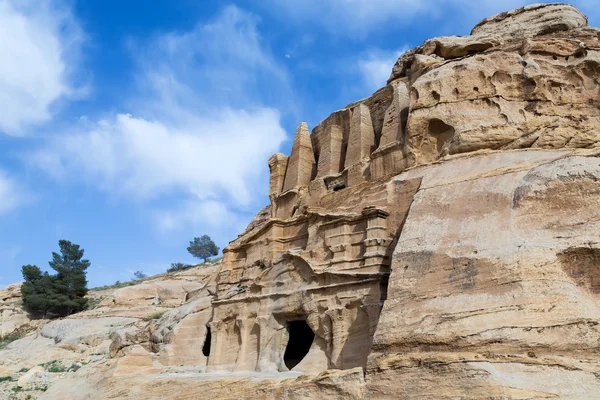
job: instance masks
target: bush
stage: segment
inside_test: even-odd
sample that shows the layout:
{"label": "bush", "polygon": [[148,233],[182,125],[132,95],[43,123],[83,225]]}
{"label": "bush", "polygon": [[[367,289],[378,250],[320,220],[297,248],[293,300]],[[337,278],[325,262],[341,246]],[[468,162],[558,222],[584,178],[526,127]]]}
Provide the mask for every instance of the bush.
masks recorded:
{"label": "bush", "polygon": [[46,317],[50,315],[55,316],[66,316],[85,309],[87,302],[86,296],[87,292],[87,286],[86,271],[90,264],[88,260],[82,259],[84,251],[81,247],[66,240],[59,240],[60,254],[53,252],[52,259],[49,263],[50,267],[56,271],[56,275],[50,275],[46,272],[42,273],[36,265],[23,265],[22,271],[25,281],[21,288],[23,303],[26,310],[35,315]]}
{"label": "bush", "polygon": [[148,322],[154,320],[160,319],[166,312],[167,311],[158,311],[154,313],[147,316],[143,318],[143,321]]}
{"label": "bush", "polygon": [[169,273],[173,272],[182,271],[193,267],[193,265],[183,263],[177,262],[179,263],[172,263],[170,268],[167,269],[168,274]]}
{"label": "bush", "polygon": [[135,272],[134,273],[134,278],[138,280],[139,280],[143,279],[147,277],[147,275],[141,271],[137,271]]}
{"label": "bush", "polygon": [[60,360],[55,360],[45,363],[39,365],[43,367],[49,372],[52,373],[61,373],[70,371],[71,368],[73,364],[69,367],[65,366]]}

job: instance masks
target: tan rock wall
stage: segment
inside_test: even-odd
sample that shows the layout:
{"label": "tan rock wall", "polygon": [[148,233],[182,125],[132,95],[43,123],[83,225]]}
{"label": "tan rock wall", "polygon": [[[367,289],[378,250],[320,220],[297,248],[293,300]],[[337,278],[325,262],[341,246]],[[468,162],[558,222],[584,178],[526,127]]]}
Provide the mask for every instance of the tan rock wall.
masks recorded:
{"label": "tan rock wall", "polygon": [[[438,166],[412,171],[405,175],[423,174],[420,190],[416,195],[394,253],[387,299],[380,318],[369,363],[368,383],[385,398],[395,398],[396,387],[386,387],[381,382],[391,379],[403,382],[406,398],[439,398],[464,395],[488,389],[511,396],[523,393],[561,397],[571,393],[594,393],[598,385],[591,377],[598,359],[597,341],[600,337],[597,322],[600,312],[594,292],[600,227],[600,211],[593,205],[600,204],[600,158],[570,155],[566,152],[522,151],[460,158]],[[562,377],[563,387],[551,384],[552,378],[561,368],[573,371]],[[516,383],[505,389],[508,373]],[[489,373],[503,370],[504,377]],[[432,384],[433,375],[438,377],[438,383]],[[512,358],[512,368],[504,363]],[[586,384],[586,389],[571,389]],[[462,368],[458,363],[471,362]],[[451,381],[444,383],[446,374]]]}

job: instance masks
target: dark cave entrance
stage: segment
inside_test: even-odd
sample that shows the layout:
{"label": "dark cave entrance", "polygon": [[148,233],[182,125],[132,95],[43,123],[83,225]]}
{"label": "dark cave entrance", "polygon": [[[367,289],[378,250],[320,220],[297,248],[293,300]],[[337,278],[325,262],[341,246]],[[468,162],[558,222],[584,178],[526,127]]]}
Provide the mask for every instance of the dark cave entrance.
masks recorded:
{"label": "dark cave entrance", "polygon": [[302,361],[302,360],[308,353],[314,339],[315,335],[314,333],[308,325],[305,320],[297,320],[288,322],[289,340],[284,355],[284,362],[287,368],[291,370]]}
{"label": "dark cave entrance", "polygon": [[205,357],[209,357],[211,348],[211,332],[210,327],[206,326],[207,331],[206,336],[202,350],[202,352]]}

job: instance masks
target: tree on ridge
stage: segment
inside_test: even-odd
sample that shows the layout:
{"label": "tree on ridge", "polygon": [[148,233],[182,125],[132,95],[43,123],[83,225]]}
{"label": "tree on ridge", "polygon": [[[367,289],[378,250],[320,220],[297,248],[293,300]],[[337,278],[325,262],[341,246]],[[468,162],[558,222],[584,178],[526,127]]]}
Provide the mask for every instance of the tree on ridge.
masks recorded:
{"label": "tree on ridge", "polygon": [[197,258],[203,259],[204,263],[212,256],[216,256],[220,250],[208,235],[203,235],[199,238],[195,237],[193,241],[190,241],[190,246],[187,247],[188,252]]}

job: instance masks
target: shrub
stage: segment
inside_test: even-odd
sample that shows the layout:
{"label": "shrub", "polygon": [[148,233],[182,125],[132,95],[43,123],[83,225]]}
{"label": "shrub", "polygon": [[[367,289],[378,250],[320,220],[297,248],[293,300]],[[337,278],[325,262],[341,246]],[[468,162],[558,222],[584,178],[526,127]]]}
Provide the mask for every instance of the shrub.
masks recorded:
{"label": "shrub", "polygon": [[170,268],[167,269],[167,272],[175,272],[185,270],[193,267],[193,265],[191,265],[183,263],[177,262],[179,263],[172,263]]}
{"label": "shrub", "polygon": [[140,271],[136,271],[135,273],[134,271],[134,278],[138,280],[140,280],[146,278],[147,276],[144,272]]}
{"label": "shrub", "polygon": [[59,373],[66,372],[70,369],[66,367],[58,360],[54,360],[46,363],[40,364],[40,366],[44,367],[48,372],[53,373]]}
{"label": "shrub", "polygon": [[143,321],[148,322],[154,320],[160,319],[166,312],[167,311],[158,311],[154,313],[147,316],[143,318]]}

